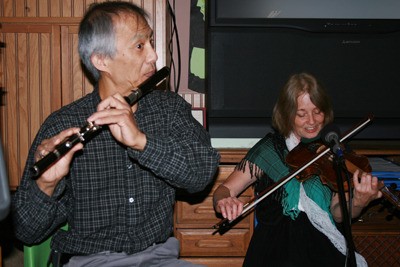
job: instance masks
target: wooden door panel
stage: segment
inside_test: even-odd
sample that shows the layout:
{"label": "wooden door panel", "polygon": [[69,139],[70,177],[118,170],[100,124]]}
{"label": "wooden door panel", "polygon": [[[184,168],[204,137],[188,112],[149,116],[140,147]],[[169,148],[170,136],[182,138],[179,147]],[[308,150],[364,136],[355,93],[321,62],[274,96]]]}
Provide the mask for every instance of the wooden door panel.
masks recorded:
{"label": "wooden door panel", "polygon": [[6,92],[5,97],[5,105],[1,107],[1,132],[6,162],[9,176],[10,188],[15,189],[18,185],[26,160],[29,148],[43,120],[53,111],[61,106],[60,88],[59,53],[59,28],[51,25],[21,24],[10,24],[4,23],[0,29],[1,39],[6,45],[2,52],[0,67],[1,79],[0,83]]}
{"label": "wooden door panel", "polygon": [[62,75],[62,106],[70,103],[93,91],[93,86],[90,81],[85,74],[80,59],[78,51],[78,33],[79,25],[72,25],[68,26],[61,26],[61,55],[62,59],[61,63]]}

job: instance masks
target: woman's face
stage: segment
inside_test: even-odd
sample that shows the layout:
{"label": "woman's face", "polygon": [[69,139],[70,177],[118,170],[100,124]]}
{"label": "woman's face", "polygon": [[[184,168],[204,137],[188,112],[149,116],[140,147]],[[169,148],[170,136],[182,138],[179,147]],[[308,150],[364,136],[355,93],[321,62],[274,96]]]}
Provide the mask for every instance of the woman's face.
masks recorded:
{"label": "woman's face", "polygon": [[305,138],[310,139],[315,138],[323,127],[324,123],[325,116],[323,112],[317,107],[313,104],[308,93],[302,93],[297,99],[297,111],[295,116],[294,123],[293,131],[298,139]]}

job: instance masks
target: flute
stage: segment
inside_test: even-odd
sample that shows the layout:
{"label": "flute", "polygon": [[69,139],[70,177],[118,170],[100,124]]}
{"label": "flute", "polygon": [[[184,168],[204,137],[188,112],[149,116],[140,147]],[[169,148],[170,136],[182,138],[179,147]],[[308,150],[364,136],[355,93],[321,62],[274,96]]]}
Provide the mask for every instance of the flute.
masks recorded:
{"label": "flute", "polygon": [[[89,122],[82,127],[78,133],[71,136],[55,147],[54,151],[50,152],[44,157],[35,163],[31,169],[33,173],[35,178],[39,177],[42,173],[55,163],[64,155],[72,149],[72,147],[80,142],[87,142],[93,138],[102,128],[101,126]],[[136,88],[132,89],[132,93],[127,96],[124,96],[125,101],[132,106],[140,100],[144,96],[154,90],[155,87],[160,83],[168,76],[170,71],[168,67],[164,67],[149,78],[143,82]]]}

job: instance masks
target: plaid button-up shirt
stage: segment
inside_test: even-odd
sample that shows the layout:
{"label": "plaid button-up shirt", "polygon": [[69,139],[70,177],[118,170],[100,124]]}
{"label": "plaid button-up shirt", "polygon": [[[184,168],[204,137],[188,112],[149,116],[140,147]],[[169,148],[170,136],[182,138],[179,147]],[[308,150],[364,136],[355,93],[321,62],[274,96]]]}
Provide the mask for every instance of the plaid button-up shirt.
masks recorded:
{"label": "plaid button-up shirt", "polygon": [[[34,152],[42,140],[53,136],[68,127],[80,127],[95,110],[100,100],[97,90],[52,114],[41,127],[31,147],[21,183],[13,199],[13,210],[16,234],[19,239],[29,244],[39,242],[56,231],[52,241],[52,247],[64,253],[81,254],[89,254],[105,251],[125,252],[129,254],[143,250],[152,244],[165,241],[172,234],[173,220],[173,209],[175,201],[175,188],[182,188],[190,192],[200,191],[211,182],[218,165],[219,157],[218,152],[211,147],[208,133],[191,115],[190,105],[178,95],[172,92],[154,91],[140,100],[138,110],[134,115],[140,128],[147,135],[147,143],[144,151],[140,152],[127,148],[116,141],[105,126],[91,141],[86,143],[83,151],[77,152],[71,165],[70,172],[57,186],[54,194],[50,197],[43,193],[32,178],[31,168],[34,163]],[[69,231],[58,230],[61,224],[67,222],[69,226]]]}

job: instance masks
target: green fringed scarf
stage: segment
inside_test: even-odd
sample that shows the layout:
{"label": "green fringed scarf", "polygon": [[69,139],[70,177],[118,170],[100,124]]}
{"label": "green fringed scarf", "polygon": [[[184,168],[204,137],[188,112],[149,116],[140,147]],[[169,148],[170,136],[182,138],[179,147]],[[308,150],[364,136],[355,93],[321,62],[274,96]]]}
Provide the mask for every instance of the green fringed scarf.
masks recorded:
{"label": "green fringed scarf", "polygon": [[[276,182],[283,177],[288,175],[290,172],[289,168],[282,161],[277,152],[274,145],[272,135],[267,135],[251,148],[243,160],[251,164],[255,164],[259,168],[269,177]],[[330,189],[322,184],[318,176],[315,176],[302,183],[308,197],[312,199],[316,203],[325,211],[329,214],[332,222],[333,220],[330,210],[330,205],[332,193]],[[284,185],[285,193],[286,193],[282,199],[283,213],[284,215],[289,216],[294,220],[300,212],[298,207],[300,187],[300,183],[295,177]],[[283,155],[287,155],[288,152],[286,148]],[[259,179],[260,175],[254,175]],[[250,166],[251,169],[254,169],[254,166]]]}

